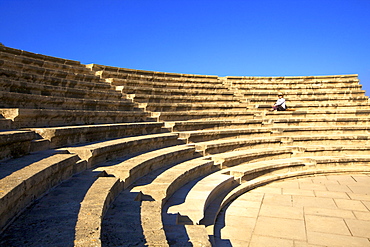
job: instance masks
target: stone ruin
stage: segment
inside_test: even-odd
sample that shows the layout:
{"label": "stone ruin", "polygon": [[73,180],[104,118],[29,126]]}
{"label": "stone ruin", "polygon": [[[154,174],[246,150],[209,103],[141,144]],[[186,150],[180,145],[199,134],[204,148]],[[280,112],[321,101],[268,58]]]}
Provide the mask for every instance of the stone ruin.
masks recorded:
{"label": "stone ruin", "polygon": [[[80,62],[37,54],[0,45],[0,52],[0,216],[0,246],[267,246],[272,243],[282,246],[323,246],[336,242],[369,246],[370,218],[370,113],[369,99],[359,83],[357,75],[278,77],[217,76],[169,73],[128,69],[94,64],[84,65]],[[283,92],[290,108],[286,111],[268,111],[277,98],[277,92]],[[344,221],[348,231],[336,230]]]}

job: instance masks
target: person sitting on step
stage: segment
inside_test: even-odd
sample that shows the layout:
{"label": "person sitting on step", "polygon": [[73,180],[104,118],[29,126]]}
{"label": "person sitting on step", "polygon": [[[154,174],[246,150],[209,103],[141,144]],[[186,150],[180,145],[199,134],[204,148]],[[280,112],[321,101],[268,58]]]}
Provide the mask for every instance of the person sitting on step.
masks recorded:
{"label": "person sitting on step", "polygon": [[286,102],[284,98],[282,93],[279,93],[278,96],[278,98],[276,102],[272,107],[271,111],[276,111],[274,110],[281,111],[285,111],[287,109]]}

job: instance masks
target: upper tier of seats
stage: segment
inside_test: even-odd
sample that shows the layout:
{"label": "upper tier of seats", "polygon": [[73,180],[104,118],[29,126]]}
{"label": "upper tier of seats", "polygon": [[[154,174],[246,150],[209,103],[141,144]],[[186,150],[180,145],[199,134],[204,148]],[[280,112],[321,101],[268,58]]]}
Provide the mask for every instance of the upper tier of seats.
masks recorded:
{"label": "upper tier of seats", "polygon": [[123,122],[152,121],[150,114],[143,111],[132,100],[123,98],[121,93],[116,91],[114,87],[103,81],[83,65],[76,61],[51,57],[6,47],[0,45],[0,109],[2,117],[0,124],[1,129],[33,127],[61,126],[81,124],[89,124]]}

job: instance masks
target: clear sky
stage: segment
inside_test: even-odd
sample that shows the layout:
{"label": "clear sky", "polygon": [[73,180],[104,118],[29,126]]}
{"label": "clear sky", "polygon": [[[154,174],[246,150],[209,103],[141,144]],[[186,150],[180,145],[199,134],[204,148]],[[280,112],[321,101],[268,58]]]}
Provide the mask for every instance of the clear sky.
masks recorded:
{"label": "clear sky", "polygon": [[93,63],[127,68],[180,73],[226,76],[293,76],[351,74],[358,74],[366,94],[370,96],[370,0],[0,0],[0,42],[7,46],[42,54],[76,60],[84,64]]}

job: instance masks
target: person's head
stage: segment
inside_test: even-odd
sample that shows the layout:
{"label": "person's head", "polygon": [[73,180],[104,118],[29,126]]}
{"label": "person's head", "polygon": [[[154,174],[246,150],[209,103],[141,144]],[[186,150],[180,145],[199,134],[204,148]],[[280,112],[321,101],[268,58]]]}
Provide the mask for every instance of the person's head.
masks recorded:
{"label": "person's head", "polygon": [[281,94],[280,92],[278,95],[279,98],[282,98],[283,96],[282,92]]}

